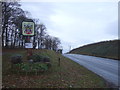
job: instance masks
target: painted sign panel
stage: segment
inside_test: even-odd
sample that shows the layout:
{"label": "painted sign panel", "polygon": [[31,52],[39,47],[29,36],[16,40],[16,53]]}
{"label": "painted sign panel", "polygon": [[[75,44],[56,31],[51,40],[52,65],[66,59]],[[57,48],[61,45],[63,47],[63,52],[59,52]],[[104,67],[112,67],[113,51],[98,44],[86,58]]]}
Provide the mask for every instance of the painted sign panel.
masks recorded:
{"label": "painted sign panel", "polygon": [[25,48],[33,48],[33,44],[31,43],[25,43]]}
{"label": "painted sign panel", "polygon": [[22,34],[26,36],[33,36],[34,34],[34,22],[22,22]]}

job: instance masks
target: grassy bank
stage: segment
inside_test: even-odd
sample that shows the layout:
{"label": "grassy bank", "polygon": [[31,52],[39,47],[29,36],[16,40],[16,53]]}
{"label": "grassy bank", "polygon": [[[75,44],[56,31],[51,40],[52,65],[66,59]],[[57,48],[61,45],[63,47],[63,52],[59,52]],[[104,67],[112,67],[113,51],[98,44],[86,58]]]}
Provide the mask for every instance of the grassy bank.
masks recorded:
{"label": "grassy bank", "polygon": [[[3,57],[2,61],[3,63],[2,67],[3,71],[3,85],[4,87],[19,88],[53,88],[100,88],[107,87],[107,85],[104,80],[95,74],[88,70],[76,63],[72,61],[67,58],[63,57],[62,55],[58,54],[53,51],[47,50],[33,50],[34,53],[37,53],[48,56],[50,57],[52,66],[48,71],[41,73],[38,75],[32,74],[34,75],[25,75],[15,74],[11,72],[10,71],[11,63],[10,65],[9,59],[10,61],[10,56],[17,53],[22,54],[24,58],[22,59],[26,60],[26,52],[23,48],[23,50],[14,50],[8,49],[10,50],[5,49],[7,50],[3,50]],[[58,66],[58,59],[60,56],[61,60],[60,66]]]}
{"label": "grassy bank", "polygon": [[118,43],[120,40],[113,40],[111,41],[107,41],[95,43],[87,45],[74,49],[69,52],[69,53],[80,54],[88,55],[100,57],[108,58],[113,59],[120,60],[120,58],[118,58]]}

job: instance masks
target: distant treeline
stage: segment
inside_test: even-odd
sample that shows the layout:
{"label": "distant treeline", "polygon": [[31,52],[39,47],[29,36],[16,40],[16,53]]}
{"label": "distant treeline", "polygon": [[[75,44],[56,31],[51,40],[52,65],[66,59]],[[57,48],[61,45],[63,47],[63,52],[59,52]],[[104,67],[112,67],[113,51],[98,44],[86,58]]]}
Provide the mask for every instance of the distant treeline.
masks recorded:
{"label": "distant treeline", "polygon": [[101,57],[115,59],[119,59],[120,60],[119,56],[117,55],[119,55],[119,51],[118,48],[120,40],[111,40],[109,41],[105,41],[91,44],[87,45],[74,49],[69,52],[69,53],[80,54],[88,55]]}
{"label": "distant treeline", "polygon": [[39,19],[34,19],[29,17],[29,13],[30,14],[28,11],[24,11],[21,7],[20,3],[16,2],[2,2],[0,3],[2,7],[2,24],[1,22],[2,30],[1,29],[2,47],[5,48],[25,48],[25,41],[26,37],[22,35],[22,30],[21,25],[23,21],[33,21],[35,24],[35,34],[31,39],[32,44],[33,42],[33,48],[39,47],[38,48],[38,49],[42,49],[42,48],[54,50],[56,51],[61,43],[59,39],[60,38],[54,37],[53,37],[47,34],[47,30],[46,26],[42,23],[38,23],[40,22]]}

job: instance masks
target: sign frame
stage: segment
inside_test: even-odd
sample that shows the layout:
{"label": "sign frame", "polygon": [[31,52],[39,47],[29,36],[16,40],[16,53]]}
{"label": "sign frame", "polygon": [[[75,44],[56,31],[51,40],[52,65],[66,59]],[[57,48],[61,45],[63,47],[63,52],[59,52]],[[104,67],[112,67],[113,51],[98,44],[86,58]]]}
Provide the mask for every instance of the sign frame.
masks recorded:
{"label": "sign frame", "polygon": [[[35,23],[32,21],[23,21],[22,24],[22,35],[25,36],[34,36],[35,34]],[[30,29],[25,29],[27,28],[32,28]],[[26,26],[26,27],[25,28],[25,26]]]}

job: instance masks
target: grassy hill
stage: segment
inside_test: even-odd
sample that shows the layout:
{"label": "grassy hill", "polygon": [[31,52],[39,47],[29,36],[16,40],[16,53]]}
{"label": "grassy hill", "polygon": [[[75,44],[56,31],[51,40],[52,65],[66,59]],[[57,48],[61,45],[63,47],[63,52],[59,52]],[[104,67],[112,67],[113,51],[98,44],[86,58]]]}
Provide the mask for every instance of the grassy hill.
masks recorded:
{"label": "grassy hill", "polygon": [[[18,54],[22,54],[23,56],[23,60],[26,60],[26,53],[27,53],[25,49],[5,49],[3,50],[2,61],[2,80],[3,86],[9,88],[44,88],[101,88],[108,87],[109,85],[107,82],[100,77],[92,72],[83,67],[69,59],[64,57],[60,54],[57,53],[53,51],[47,50],[33,50],[33,53],[37,53],[43,55],[49,56],[51,60],[52,67],[47,70],[49,71],[46,71],[37,75],[36,74],[30,75],[20,75],[22,74],[18,73],[19,74],[11,72],[11,69],[10,56],[17,53]],[[60,66],[58,66],[58,59],[60,56],[61,60]]]}
{"label": "grassy hill", "polygon": [[105,41],[91,44],[85,45],[81,47],[71,50],[69,53],[80,54],[88,55],[102,57],[114,59],[119,59],[118,56],[118,43],[120,40],[111,40],[109,41]]}

